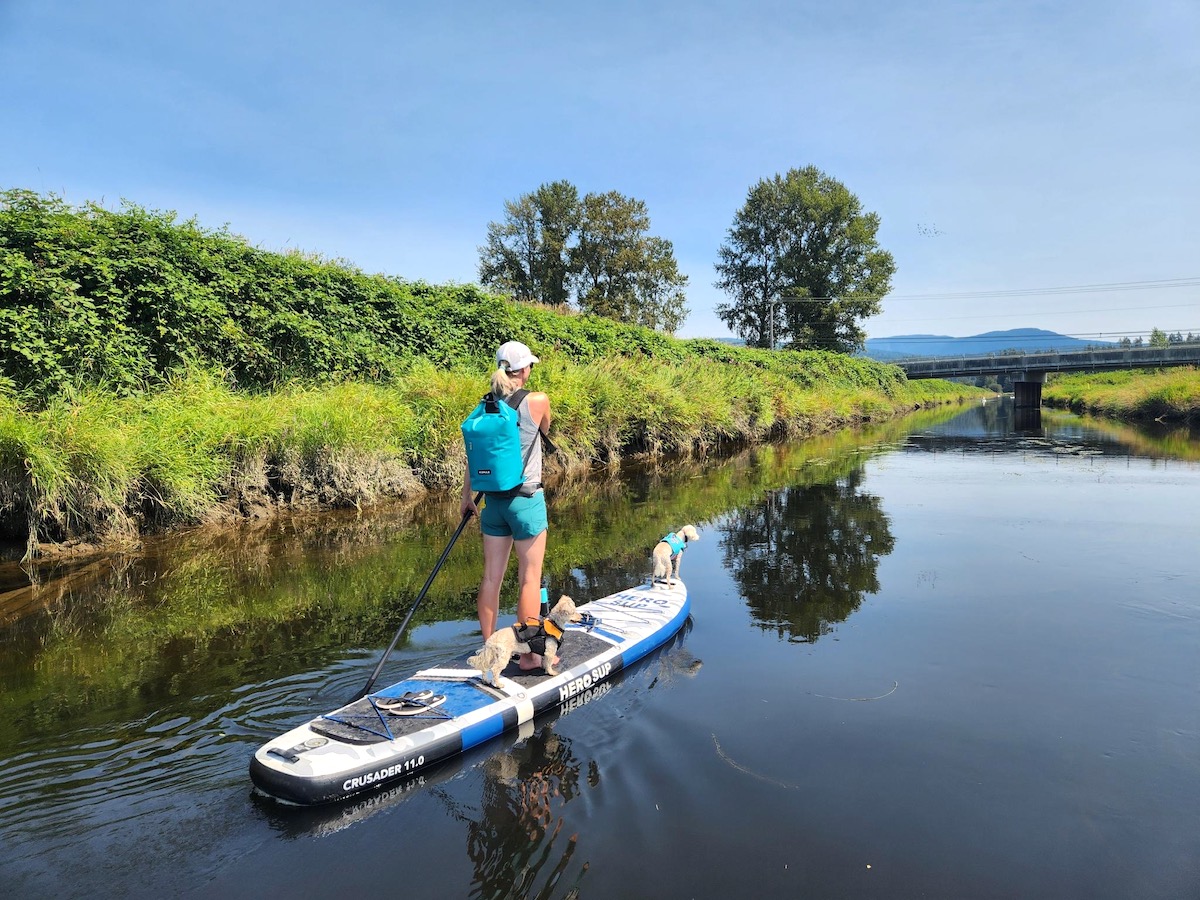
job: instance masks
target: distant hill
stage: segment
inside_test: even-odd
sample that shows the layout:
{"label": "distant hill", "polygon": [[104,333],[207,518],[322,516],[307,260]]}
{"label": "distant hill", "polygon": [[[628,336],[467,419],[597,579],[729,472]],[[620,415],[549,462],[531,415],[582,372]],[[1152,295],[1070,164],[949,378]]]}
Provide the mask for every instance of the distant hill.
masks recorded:
{"label": "distant hill", "polygon": [[1041,329],[1021,328],[1002,331],[993,331],[965,337],[919,334],[867,339],[863,355],[879,361],[893,361],[907,357],[981,355],[1009,350],[1021,350],[1029,352],[1080,350],[1090,347],[1116,347],[1115,342],[1093,340],[1087,341]]}

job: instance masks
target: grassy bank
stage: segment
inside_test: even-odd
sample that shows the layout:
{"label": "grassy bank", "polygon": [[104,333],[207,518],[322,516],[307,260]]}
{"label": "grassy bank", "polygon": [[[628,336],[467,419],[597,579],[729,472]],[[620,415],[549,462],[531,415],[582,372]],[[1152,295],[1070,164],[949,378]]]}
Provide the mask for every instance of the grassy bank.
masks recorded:
{"label": "grassy bank", "polygon": [[1200,421],[1200,374],[1194,366],[1150,370],[1128,370],[1100,373],[1075,374],[1055,376],[1043,388],[1043,401],[1050,406],[1130,420]]}
{"label": "grassy bank", "polygon": [[634,456],[705,452],[717,446],[818,433],[977,393],[976,389],[926,382],[908,383],[898,368],[823,352],[761,352],[705,340],[678,340],[644,328],[512,302],[464,285],[435,286],[361,272],[348,264],[301,253],[271,254],[232,234],[129,205],[117,212],[92,204],[74,210],[55,197],[19,191],[0,191],[0,536],[35,554],[44,542],[130,543],[147,530],[224,518],[265,515],[280,507],[353,506],[455,486],[463,469],[459,424],[483,393],[494,347],[514,337],[531,345],[542,359],[530,386],[553,396],[559,472],[571,473]]}
{"label": "grassy bank", "polygon": [[[182,524],[270,514],[274,508],[358,506],[460,485],[463,457],[459,425],[485,388],[487,373],[439,369],[429,362],[417,362],[404,380],[388,384],[348,382],[318,386],[291,385],[272,393],[240,393],[218,376],[197,370],[180,375],[158,390],[121,396],[93,387],[57,397],[41,408],[27,408],[11,395],[0,398],[0,497],[5,535],[35,553],[43,542],[85,541],[112,544],[135,541],[142,532]],[[631,457],[705,452],[719,446],[825,432],[851,424],[885,419],[912,408],[956,400],[964,390],[943,382],[905,382],[895,370],[838,357],[829,360],[820,385],[805,385],[782,373],[698,358],[675,362],[617,360],[581,366],[548,354],[545,365],[536,367],[532,387],[550,392],[554,402],[556,442],[562,451],[552,465],[562,475]]]}

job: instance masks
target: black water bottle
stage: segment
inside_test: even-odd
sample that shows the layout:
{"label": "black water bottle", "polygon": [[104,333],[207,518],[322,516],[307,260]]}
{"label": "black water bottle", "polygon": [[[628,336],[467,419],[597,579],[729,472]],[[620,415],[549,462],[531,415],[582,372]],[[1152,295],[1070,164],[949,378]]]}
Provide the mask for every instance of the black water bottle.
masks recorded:
{"label": "black water bottle", "polygon": [[549,610],[547,580],[544,575],[541,580],[540,599],[540,614],[542,618],[548,618]]}

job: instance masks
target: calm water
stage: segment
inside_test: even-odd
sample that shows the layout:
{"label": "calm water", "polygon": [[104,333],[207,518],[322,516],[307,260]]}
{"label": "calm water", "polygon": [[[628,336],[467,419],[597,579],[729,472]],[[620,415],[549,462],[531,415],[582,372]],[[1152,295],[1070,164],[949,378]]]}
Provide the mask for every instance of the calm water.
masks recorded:
{"label": "calm water", "polygon": [[[331,516],[221,535],[179,535],[143,556],[42,573],[32,593],[12,567],[0,579],[0,870],[5,897],[96,896],[715,897],[1200,897],[1200,441],[1044,413],[1040,422],[1015,421],[1010,407],[996,403],[917,417],[887,428],[561,489],[552,506],[552,587],[586,601],[645,577],[649,547],[665,529],[694,521],[703,536],[683,561],[694,617],[675,641],[586,705],[489,744],[404,786],[319,811],[285,807],[252,793],[246,770],[253,749],[276,733],[342,702],[362,685],[452,530],[456,509],[448,502],[363,518]],[[385,674],[396,677],[476,645],[472,590],[480,567],[477,532],[469,531]]]}

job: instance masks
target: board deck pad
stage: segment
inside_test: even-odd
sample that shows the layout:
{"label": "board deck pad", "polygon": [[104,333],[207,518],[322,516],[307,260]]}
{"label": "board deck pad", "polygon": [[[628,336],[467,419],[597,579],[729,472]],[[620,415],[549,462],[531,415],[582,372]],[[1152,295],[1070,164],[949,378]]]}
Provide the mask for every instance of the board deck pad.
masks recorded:
{"label": "board deck pad", "polygon": [[[466,662],[470,651],[435,668],[421,670],[405,679],[312,720],[263,745],[251,760],[250,773],[257,788],[281,800],[302,804],[331,802],[402,779],[530,720],[540,713],[588,700],[596,686],[668,641],[682,626],[691,612],[686,587],[679,581],[671,589],[661,584],[644,584],[577,607],[585,621],[567,627],[560,645],[558,675],[548,675],[541,669],[522,671],[515,659],[510,660],[494,687]],[[426,690],[446,698],[435,706],[412,715],[398,715],[378,707],[378,701]]]}
{"label": "board deck pad", "polygon": [[[381,743],[421,730],[438,721],[456,718],[494,702],[504,695],[486,683],[466,661],[471,652],[447,664],[444,670],[458,670],[466,681],[415,678],[400,682],[312,722],[311,729],[319,735],[357,744]],[[571,628],[565,633],[558,652],[560,671],[566,671],[612,647],[612,643],[595,637],[581,629]],[[411,715],[395,715],[378,708],[371,699],[394,697],[421,690],[427,690],[447,698],[443,703],[424,712]],[[551,677],[541,669],[523,671],[515,659],[510,661],[500,676],[523,686],[532,686]]]}

